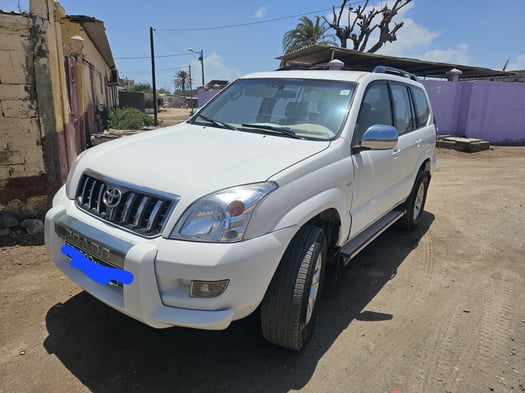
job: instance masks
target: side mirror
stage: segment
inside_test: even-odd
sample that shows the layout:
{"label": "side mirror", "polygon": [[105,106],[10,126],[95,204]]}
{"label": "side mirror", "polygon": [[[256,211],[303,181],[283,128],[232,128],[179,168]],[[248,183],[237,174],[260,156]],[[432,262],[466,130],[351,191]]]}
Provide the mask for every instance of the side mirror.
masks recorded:
{"label": "side mirror", "polygon": [[373,150],[386,150],[393,149],[397,146],[398,138],[398,132],[396,128],[388,125],[377,124],[371,126],[366,130],[361,139],[361,148]]}

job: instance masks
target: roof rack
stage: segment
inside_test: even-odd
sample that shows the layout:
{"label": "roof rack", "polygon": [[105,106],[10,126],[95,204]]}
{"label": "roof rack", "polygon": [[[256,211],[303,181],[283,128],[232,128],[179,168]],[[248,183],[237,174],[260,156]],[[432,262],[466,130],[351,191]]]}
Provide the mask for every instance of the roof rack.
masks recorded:
{"label": "roof rack", "polygon": [[[329,65],[326,63],[309,64],[305,63],[292,63],[278,68],[274,71],[298,70],[328,70]],[[348,67],[343,67],[343,70],[354,70]]]}
{"label": "roof rack", "polygon": [[383,73],[396,75],[411,79],[412,80],[416,81],[418,80],[416,75],[408,72],[404,70],[392,67],[386,66],[376,66],[373,70],[372,72],[377,73]]}
{"label": "roof rack", "polygon": [[314,67],[307,65],[288,65],[280,67],[274,71],[276,71],[298,70],[309,70],[324,69],[320,67]]}

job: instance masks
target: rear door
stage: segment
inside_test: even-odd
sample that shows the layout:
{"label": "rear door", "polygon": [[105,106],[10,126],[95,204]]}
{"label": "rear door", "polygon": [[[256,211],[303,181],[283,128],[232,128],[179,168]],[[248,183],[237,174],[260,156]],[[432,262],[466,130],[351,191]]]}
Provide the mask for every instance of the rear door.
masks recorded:
{"label": "rear door", "polygon": [[408,85],[394,82],[389,83],[392,96],[394,118],[394,122],[399,136],[397,149],[400,153],[398,159],[399,169],[402,174],[399,185],[399,197],[403,200],[407,198],[412,188],[415,178],[422,146],[422,137],[418,131],[415,115],[415,110],[412,102],[410,90]]}

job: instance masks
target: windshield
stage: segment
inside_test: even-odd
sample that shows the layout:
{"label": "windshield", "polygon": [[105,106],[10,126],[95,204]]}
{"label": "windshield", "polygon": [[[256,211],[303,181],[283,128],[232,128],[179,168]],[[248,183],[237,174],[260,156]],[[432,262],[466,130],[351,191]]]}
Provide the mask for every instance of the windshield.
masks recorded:
{"label": "windshield", "polygon": [[260,78],[237,80],[224,90],[190,120],[192,124],[206,125],[240,131],[255,132],[302,139],[323,140],[330,140],[335,138],[340,132],[345,122],[355,87],[353,83],[341,81],[300,79]]}

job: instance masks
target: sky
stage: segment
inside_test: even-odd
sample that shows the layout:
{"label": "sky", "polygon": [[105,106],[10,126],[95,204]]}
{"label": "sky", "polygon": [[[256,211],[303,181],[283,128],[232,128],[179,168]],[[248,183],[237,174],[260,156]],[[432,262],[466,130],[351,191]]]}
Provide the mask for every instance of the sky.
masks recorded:
{"label": "sky", "polygon": [[[177,71],[191,67],[193,85],[201,85],[201,65],[196,52],[204,51],[205,82],[215,79],[230,80],[251,72],[274,70],[279,66],[278,56],[282,55],[282,39],[284,34],[295,27],[303,14],[313,19],[318,15],[331,19],[333,6],[340,6],[341,0],[220,0],[181,1],[173,0],[83,0],[60,0],[67,14],[92,16],[104,22],[107,35],[120,76],[139,82],[151,83],[150,26],[154,28],[154,39],[157,89],[162,88],[173,91],[173,80]],[[414,0],[398,14],[398,20],[405,23],[398,33],[398,40],[385,46],[377,53],[382,54],[477,66],[501,70],[508,59],[507,70],[525,70],[525,0]],[[0,0],[0,9],[7,11],[29,10],[29,0]],[[370,0],[369,7],[380,6],[387,1]],[[364,2],[357,0],[351,3],[356,6]]]}

